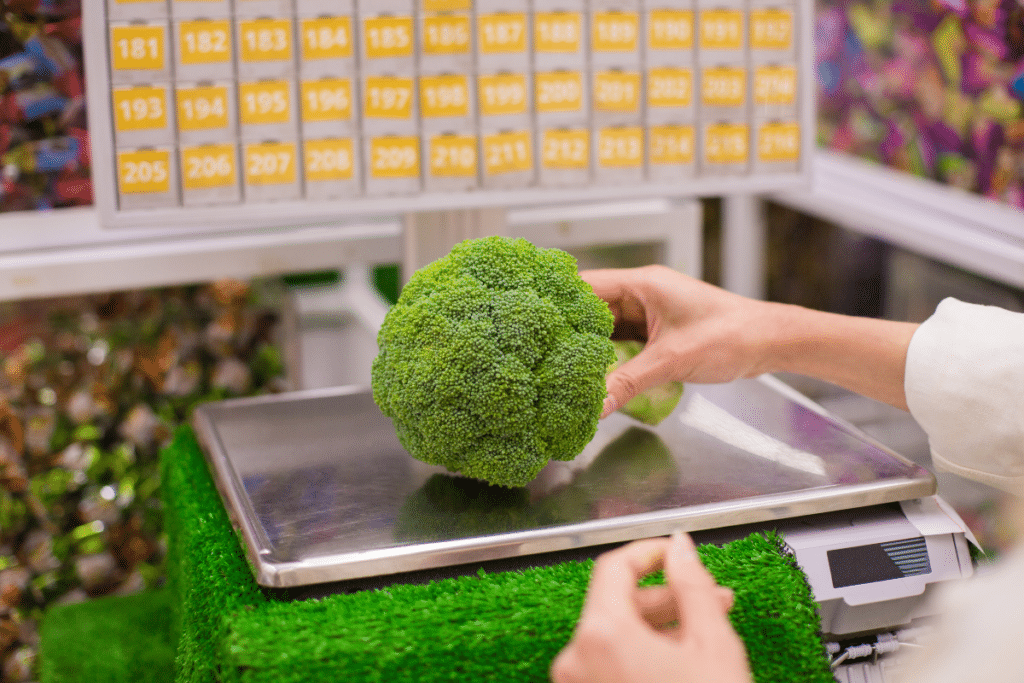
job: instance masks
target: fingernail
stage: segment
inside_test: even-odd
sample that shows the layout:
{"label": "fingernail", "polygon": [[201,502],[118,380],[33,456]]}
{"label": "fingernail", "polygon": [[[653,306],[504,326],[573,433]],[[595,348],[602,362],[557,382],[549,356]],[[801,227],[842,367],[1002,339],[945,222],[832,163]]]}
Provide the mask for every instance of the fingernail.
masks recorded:
{"label": "fingernail", "polygon": [[605,398],[603,405],[602,412],[600,419],[603,419],[615,411],[617,407],[614,399],[610,395]]}
{"label": "fingernail", "polygon": [[699,561],[699,556],[690,536],[678,529],[671,533],[671,543],[677,547],[679,555],[685,559],[693,561]]}

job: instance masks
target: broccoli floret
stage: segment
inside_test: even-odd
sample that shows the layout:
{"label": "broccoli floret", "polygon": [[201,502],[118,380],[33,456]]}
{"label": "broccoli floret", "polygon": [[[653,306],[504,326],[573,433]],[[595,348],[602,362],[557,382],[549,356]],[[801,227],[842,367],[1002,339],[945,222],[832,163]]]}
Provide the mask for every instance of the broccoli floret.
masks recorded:
{"label": "broccoli floret", "polygon": [[558,249],[540,249],[523,239],[490,237],[462,242],[447,255],[416,272],[385,319],[378,336],[379,352],[371,368],[374,401],[393,422],[401,444],[417,459],[500,486],[519,487],[531,481],[550,459],[573,460],[593,437],[606,392],[605,372],[615,357],[611,340],[614,318],[606,305],[578,275],[574,258]]}

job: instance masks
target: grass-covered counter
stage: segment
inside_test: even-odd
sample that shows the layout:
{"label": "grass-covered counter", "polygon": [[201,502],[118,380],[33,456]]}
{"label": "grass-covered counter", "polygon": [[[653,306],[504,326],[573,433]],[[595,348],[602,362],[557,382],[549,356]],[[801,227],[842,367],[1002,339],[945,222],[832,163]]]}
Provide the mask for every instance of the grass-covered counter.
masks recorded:
{"label": "grass-covered counter", "polygon": [[[404,585],[308,600],[287,600],[257,587],[191,430],[182,427],[162,456],[162,481],[169,546],[169,587],[160,591],[55,608],[47,616],[42,632],[41,673],[42,683],[165,681],[265,681],[273,683],[331,681],[545,681],[551,660],[570,638],[586,592],[591,561],[570,562],[518,571],[477,574],[420,585]],[[718,581],[736,592],[731,619],[748,648],[754,679],[763,683],[832,681],[832,677],[818,632],[818,621],[804,576],[775,539],[753,536],[721,547],[701,546],[701,558]]]}

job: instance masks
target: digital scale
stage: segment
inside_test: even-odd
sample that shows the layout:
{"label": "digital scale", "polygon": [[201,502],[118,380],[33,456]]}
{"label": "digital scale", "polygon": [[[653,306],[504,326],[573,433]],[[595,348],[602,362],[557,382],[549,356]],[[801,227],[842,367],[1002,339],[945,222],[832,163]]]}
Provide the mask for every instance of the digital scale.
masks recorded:
{"label": "digital scale", "polygon": [[[885,681],[877,656],[894,650],[898,632],[928,615],[926,597],[939,583],[971,576],[970,532],[952,509],[935,495],[936,482],[933,474],[884,447],[771,376],[720,385],[688,385],[675,412],[654,428],[617,413],[602,421],[594,439],[573,462],[552,462],[524,490],[493,487],[414,460],[399,444],[391,424],[364,388],[349,387],[205,404],[195,411],[194,425],[214,471],[217,483],[260,585],[312,595],[342,590],[360,581],[406,580],[424,571],[471,572],[485,562],[542,563],[574,553],[598,553],[604,546],[685,530],[702,542],[724,542],[760,529],[779,529],[806,575],[817,600],[824,633],[838,659],[842,647],[850,650],[836,674],[844,680]],[[876,655],[872,663],[853,661],[867,653]]]}

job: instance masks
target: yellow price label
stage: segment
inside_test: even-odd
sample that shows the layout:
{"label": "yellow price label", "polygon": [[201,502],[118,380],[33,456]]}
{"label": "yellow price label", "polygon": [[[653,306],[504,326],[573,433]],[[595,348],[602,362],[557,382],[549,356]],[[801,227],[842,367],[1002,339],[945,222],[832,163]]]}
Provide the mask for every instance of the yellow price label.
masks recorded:
{"label": "yellow price label", "polygon": [[432,137],[429,142],[429,160],[428,164],[430,175],[434,177],[474,177],[477,172],[477,139],[471,135],[438,135]]}
{"label": "yellow price label", "polygon": [[800,149],[800,131],[799,124],[795,122],[776,122],[762,125],[758,132],[758,158],[762,161],[771,162],[794,161],[799,159]]}
{"label": "yellow price label", "polygon": [[337,17],[323,17],[302,19],[300,26],[302,61],[309,61],[352,57],[353,52],[352,45],[352,29],[350,16],[339,16]]}
{"label": "yellow price label", "polygon": [[464,74],[451,74],[436,76],[424,76],[420,78],[420,92],[421,114],[423,118],[450,117],[463,117],[469,115],[469,101],[470,97],[468,76]]}
{"label": "yellow price label", "polygon": [[248,144],[245,147],[245,180],[247,185],[269,185],[290,184],[295,182],[297,177],[296,164],[296,143],[276,143],[268,142]]}
{"label": "yellow price label", "polygon": [[224,128],[229,127],[228,108],[228,95],[226,86],[205,86],[201,87],[179,89],[176,93],[178,118],[178,129],[183,130],[200,130]]}
{"label": "yellow price label", "polygon": [[705,10],[700,12],[699,19],[699,32],[700,48],[704,50],[740,50],[743,46],[743,10],[722,10]]}
{"label": "yellow price label", "polygon": [[292,59],[292,27],[290,19],[254,19],[240,22],[239,30],[240,38],[240,58],[242,62],[260,62],[287,61]]}
{"label": "yellow price label", "polygon": [[641,80],[639,72],[611,71],[598,71],[594,77],[594,106],[596,110],[605,111],[633,112],[639,110],[641,86]]}
{"label": "yellow price label", "polygon": [[122,131],[159,129],[167,127],[167,93],[164,87],[139,87],[137,88],[118,88],[113,90],[114,124],[115,130]]}
{"label": "yellow price label", "polygon": [[182,184],[185,189],[201,189],[234,185],[237,177],[235,146],[230,144],[217,144],[185,147],[181,150]]}
{"label": "yellow price label", "polygon": [[352,117],[352,84],[350,79],[344,78],[329,78],[320,80],[305,81],[301,82],[301,106],[302,120],[308,122],[346,120]]}
{"label": "yellow price label", "polygon": [[420,174],[420,162],[419,139],[414,136],[384,136],[371,139],[370,149],[370,173],[373,178],[383,179],[392,178],[417,178]]}
{"label": "yellow price label", "polygon": [[589,155],[590,133],[588,129],[552,129],[544,131],[542,142],[542,163],[545,168],[573,170],[589,168]]}
{"label": "yellow price label", "polygon": [[741,67],[712,67],[703,70],[701,88],[703,105],[711,106],[738,107],[743,105],[746,97],[746,70]]}
{"label": "yellow price label", "polygon": [[694,24],[693,12],[689,10],[656,9],[650,12],[648,27],[648,46],[654,50],[687,50],[693,48]]}
{"label": "yellow price label", "polygon": [[291,110],[289,80],[245,82],[239,84],[239,98],[240,122],[245,125],[256,125],[282,123],[290,122]]}
{"label": "yellow price label", "polygon": [[667,165],[689,164],[694,162],[695,132],[692,126],[667,125],[650,127],[648,131],[649,143],[649,160],[651,164]]}
{"label": "yellow price label", "polygon": [[789,50],[793,45],[794,19],[792,10],[773,9],[752,10],[750,17],[750,41],[752,49],[779,50]]}
{"label": "yellow price label", "polygon": [[555,112],[570,112],[582,110],[583,101],[583,81],[581,72],[569,71],[555,71],[553,72],[540,72],[535,74],[535,106],[538,112],[548,113]]}
{"label": "yellow price label", "polygon": [[485,75],[478,78],[478,93],[480,113],[484,116],[527,114],[527,80],[525,74],[506,73],[506,74]]}
{"label": "yellow price label", "polygon": [[484,54],[511,53],[525,53],[527,44],[526,40],[527,22],[525,13],[497,13],[478,15],[478,36],[480,52]]}
{"label": "yellow price label", "polygon": [[369,118],[408,119],[412,117],[413,91],[413,78],[386,76],[372,76],[367,78],[364,93],[364,117]]}
{"label": "yellow price label", "polygon": [[597,12],[593,15],[592,34],[592,50],[602,52],[614,52],[635,51],[638,45],[639,23],[638,13],[628,12],[608,11],[610,12]]}
{"label": "yellow price label", "polygon": [[423,20],[423,39],[422,50],[424,54],[433,55],[468,54],[471,49],[471,22],[468,14],[440,14],[425,16]]}
{"label": "yellow price label", "polygon": [[414,51],[413,30],[413,18],[409,16],[382,16],[363,19],[363,37],[365,56],[371,59],[406,57],[412,56]]}
{"label": "yellow price label", "polygon": [[582,31],[582,15],[577,12],[539,12],[534,15],[534,51],[540,53],[570,53],[579,51],[581,47]]}
{"label": "yellow price label", "polygon": [[757,68],[754,77],[754,99],[757,104],[789,105],[795,103],[797,88],[797,70],[795,66],[766,65]]}
{"label": "yellow price label", "polygon": [[533,167],[533,157],[531,149],[531,137],[529,131],[508,131],[483,136],[483,151],[485,172],[490,176],[500,175],[509,173],[530,171]]}
{"label": "yellow price label", "polygon": [[643,159],[643,130],[639,127],[622,127],[620,128],[605,128],[600,130],[598,135],[597,156],[598,164],[603,167],[616,168],[637,167],[642,165]]}
{"label": "yellow price label", "polygon": [[466,11],[472,10],[472,0],[423,0],[422,9],[427,12]]}
{"label": "yellow price label", "polygon": [[118,174],[120,193],[127,194],[165,193],[170,191],[170,150],[144,150],[119,152],[117,156],[118,160]]}
{"label": "yellow price label", "polygon": [[743,163],[747,161],[749,156],[749,132],[747,124],[737,124],[721,123],[708,126],[706,130],[704,155],[707,162],[713,164],[728,164]]}
{"label": "yellow price label", "polygon": [[164,26],[137,25],[111,27],[111,46],[112,66],[113,70],[161,70],[165,68],[166,42],[166,32]]}
{"label": "yellow price label", "polygon": [[192,21],[182,22],[179,26],[179,58],[182,64],[194,64],[228,62],[231,60],[230,23],[226,20],[216,20],[214,21]]}
{"label": "yellow price label", "polygon": [[647,80],[647,102],[649,107],[656,108],[686,107],[692,103],[693,83],[692,69],[667,67],[651,69],[648,73]]}
{"label": "yellow price label", "polygon": [[340,138],[338,139],[323,139],[305,140],[303,144],[305,177],[307,181],[336,181],[349,180],[354,177],[354,147],[352,139]]}

